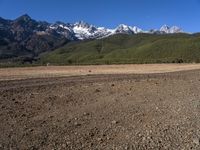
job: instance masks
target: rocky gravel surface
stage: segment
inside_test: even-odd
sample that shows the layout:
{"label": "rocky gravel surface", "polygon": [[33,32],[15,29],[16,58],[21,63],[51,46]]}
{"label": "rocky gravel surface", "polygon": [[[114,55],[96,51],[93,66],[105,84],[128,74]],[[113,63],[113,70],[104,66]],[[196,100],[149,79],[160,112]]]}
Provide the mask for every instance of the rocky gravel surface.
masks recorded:
{"label": "rocky gravel surface", "polygon": [[200,150],[200,70],[194,71],[188,71],[171,73],[136,75],[93,75],[77,77],[53,78],[33,79],[10,81],[0,81],[0,150],[8,149],[17,150],[35,150],[39,149],[44,150],[138,150]]}

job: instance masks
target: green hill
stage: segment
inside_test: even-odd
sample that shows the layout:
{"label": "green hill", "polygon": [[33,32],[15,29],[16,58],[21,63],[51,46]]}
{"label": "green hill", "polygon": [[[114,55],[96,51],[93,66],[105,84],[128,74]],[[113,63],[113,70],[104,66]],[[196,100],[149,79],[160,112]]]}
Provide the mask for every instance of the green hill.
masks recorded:
{"label": "green hill", "polygon": [[200,35],[198,34],[188,35],[190,34],[175,34],[163,35],[147,34],[127,35],[119,34],[121,35],[116,35],[103,39],[89,41],[77,42],[70,43],[49,53],[43,54],[40,57],[40,63],[44,64],[47,63],[64,65],[71,64],[107,64],[130,63],[171,63],[194,62],[200,62]]}

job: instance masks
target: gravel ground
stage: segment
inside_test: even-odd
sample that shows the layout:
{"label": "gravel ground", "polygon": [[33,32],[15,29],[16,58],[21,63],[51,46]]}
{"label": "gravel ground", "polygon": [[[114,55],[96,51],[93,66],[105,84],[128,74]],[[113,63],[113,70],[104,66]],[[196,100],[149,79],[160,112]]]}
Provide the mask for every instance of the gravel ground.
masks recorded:
{"label": "gravel ground", "polygon": [[72,77],[31,79],[22,80],[4,81],[0,81],[0,149],[25,150],[25,149],[36,150],[36,149],[47,150],[108,150],[187,150],[191,149],[196,150],[200,150],[200,70],[158,74],[118,75],[93,75]]}

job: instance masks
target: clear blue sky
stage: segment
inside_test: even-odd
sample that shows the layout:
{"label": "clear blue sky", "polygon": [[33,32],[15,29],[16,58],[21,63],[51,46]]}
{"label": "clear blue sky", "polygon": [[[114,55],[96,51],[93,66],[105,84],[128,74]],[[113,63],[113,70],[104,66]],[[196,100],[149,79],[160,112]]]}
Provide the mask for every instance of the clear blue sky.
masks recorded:
{"label": "clear blue sky", "polygon": [[122,23],[130,25],[135,25],[145,29],[158,28],[164,24],[181,26],[185,31],[191,32],[195,32],[200,31],[200,0],[0,0],[0,16],[9,19],[13,19],[23,14],[27,13],[33,18],[37,20],[44,20],[49,22],[62,21],[72,23],[81,20],[91,23],[97,26],[103,26],[113,28]]}

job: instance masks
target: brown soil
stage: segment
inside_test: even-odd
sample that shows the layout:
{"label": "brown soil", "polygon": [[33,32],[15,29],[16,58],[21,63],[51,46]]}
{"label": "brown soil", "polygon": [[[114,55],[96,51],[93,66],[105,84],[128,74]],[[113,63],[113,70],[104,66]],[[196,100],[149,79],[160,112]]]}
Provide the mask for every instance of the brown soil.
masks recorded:
{"label": "brown soil", "polygon": [[179,72],[158,74],[118,75],[92,75],[72,77],[66,77],[44,78],[4,81],[0,81],[0,149],[17,149],[21,150],[28,149],[55,150],[59,149],[80,150],[133,150],[143,150],[150,149],[155,150],[159,149],[178,150],[189,149],[200,150],[200,70],[194,70],[192,71],[185,71]]}
{"label": "brown soil", "polygon": [[0,71],[0,80],[14,80],[18,79],[37,78],[56,77],[77,76],[84,75],[105,74],[141,74],[158,73],[162,73],[180,71],[198,69],[200,69],[200,64],[132,64],[128,65],[101,65],[81,66],[50,66],[32,67],[12,68],[1,68]]}

